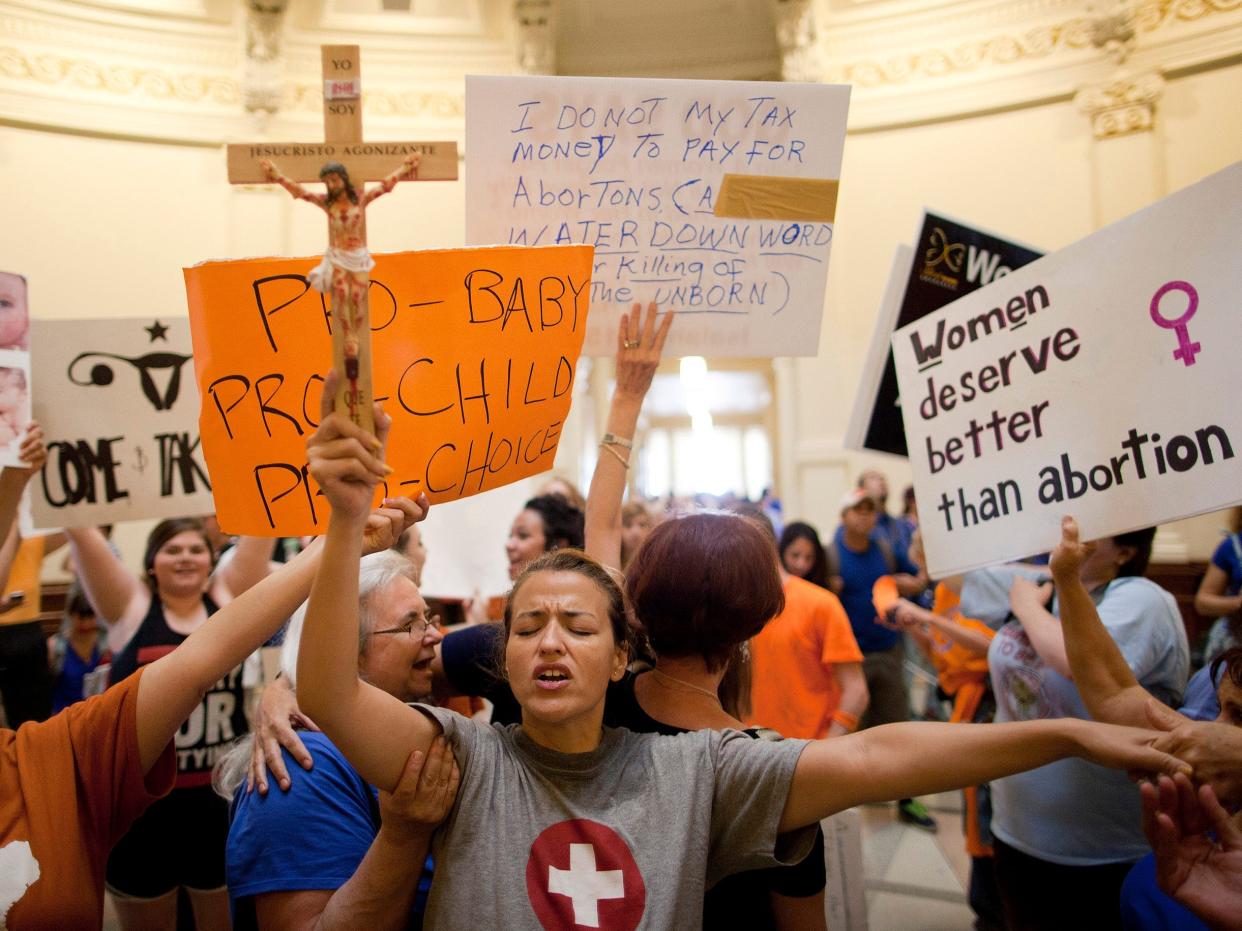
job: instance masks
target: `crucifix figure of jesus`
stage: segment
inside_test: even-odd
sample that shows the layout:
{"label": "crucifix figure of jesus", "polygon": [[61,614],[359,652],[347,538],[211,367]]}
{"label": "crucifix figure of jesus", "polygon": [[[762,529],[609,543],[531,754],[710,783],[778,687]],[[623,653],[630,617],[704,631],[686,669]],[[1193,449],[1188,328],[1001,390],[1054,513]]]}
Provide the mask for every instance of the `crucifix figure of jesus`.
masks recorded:
{"label": "crucifix figure of jesus", "polygon": [[[365,210],[370,203],[406,180],[455,180],[458,172],[455,142],[364,142],[362,136],[359,50],[357,46],[323,46],[325,142],[237,144],[228,146],[229,179],[232,183],[276,182],[296,198],[315,204],[327,214],[330,238],[322,262],[306,277],[312,287],[329,298],[332,318],[333,366],[343,373],[334,408],[347,412],[352,421],[373,433],[370,352],[369,283],[374,262],[367,248]],[[306,190],[300,182],[317,181],[326,185],[326,195]],[[396,170],[387,171],[399,155],[403,159]],[[378,180],[380,185],[367,189],[365,181]]]}
{"label": "crucifix figure of jesus", "polygon": [[370,404],[362,401],[370,391],[359,391],[361,344],[369,329],[369,274],[375,263],[366,246],[365,209],[376,198],[392,191],[398,182],[416,177],[421,158],[417,152],[405,157],[401,167],[384,178],[378,187],[366,188],[360,195],[355,189],[343,164],[335,161],[325,163],[318,173],[327,188],[327,194],[313,193],[281,173],[269,159],[259,162],[267,180],[278,184],[296,198],[307,201],[324,210],[328,217],[329,243],[321,263],[307,275],[310,284],[316,291],[330,296],[334,328],[340,330],[343,353],[342,363],[346,386],[346,407],[351,420],[370,429]]}

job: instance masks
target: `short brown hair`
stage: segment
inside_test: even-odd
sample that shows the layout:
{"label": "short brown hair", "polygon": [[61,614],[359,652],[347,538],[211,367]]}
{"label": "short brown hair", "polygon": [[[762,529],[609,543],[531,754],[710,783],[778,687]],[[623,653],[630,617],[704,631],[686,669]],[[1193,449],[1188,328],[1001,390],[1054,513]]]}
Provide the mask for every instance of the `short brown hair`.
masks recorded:
{"label": "short brown hair", "polygon": [[700,654],[712,670],[724,669],[736,645],[754,636],[784,608],[784,594],[776,563],[773,543],[750,520],[731,514],[707,513],[686,516],[661,523],[648,537],[627,570],[626,590],[634,611],[658,656],[679,657]]}

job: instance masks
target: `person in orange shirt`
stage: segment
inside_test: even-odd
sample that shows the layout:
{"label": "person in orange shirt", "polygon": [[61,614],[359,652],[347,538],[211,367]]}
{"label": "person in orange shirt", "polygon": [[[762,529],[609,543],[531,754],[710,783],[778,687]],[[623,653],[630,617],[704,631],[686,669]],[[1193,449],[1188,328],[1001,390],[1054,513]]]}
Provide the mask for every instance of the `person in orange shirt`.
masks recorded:
{"label": "person in orange shirt", "polygon": [[[842,605],[834,594],[787,571],[776,557],[785,595],[785,609],[751,640],[751,687],[748,723],[776,730],[786,737],[816,739],[853,732],[870,699],[862,667],[863,658]],[[776,544],[770,523],[762,521],[761,525]]]}
{"label": "person in orange shirt", "polygon": [[[217,680],[264,643],[309,593],[323,547],[317,543],[224,607],[186,639],[182,645],[101,694],[74,705],[45,722],[28,722],[16,730],[0,729],[0,928],[98,928],[102,923],[105,863],[110,848],[153,801],[171,790],[176,771],[175,734]],[[426,515],[426,498],[389,500],[368,518],[363,547],[373,551],[389,547],[406,526]],[[36,452],[23,446],[22,456],[30,469],[4,469],[0,477],[0,538],[7,537],[23,485],[47,456],[40,443]],[[342,442],[354,444],[367,463],[352,466],[383,476],[382,445],[351,424]],[[378,408],[376,414],[381,439],[386,436],[388,420]],[[325,396],[331,400],[334,380],[325,385]]]}

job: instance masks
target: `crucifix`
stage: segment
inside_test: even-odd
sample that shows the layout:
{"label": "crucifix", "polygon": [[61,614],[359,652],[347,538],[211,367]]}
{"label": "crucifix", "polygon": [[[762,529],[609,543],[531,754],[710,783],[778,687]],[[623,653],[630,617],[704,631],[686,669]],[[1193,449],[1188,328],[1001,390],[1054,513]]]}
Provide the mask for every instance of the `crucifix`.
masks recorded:
{"label": "crucifix", "polygon": [[[369,432],[374,432],[370,367],[369,271],[374,265],[366,244],[365,208],[376,198],[390,192],[400,180],[457,180],[456,142],[364,142],[362,134],[361,91],[359,46],[321,46],[324,89],[324,142],[235,144],[227,146],[228,172],[230,183],[278,183],[296,198],[307,201],[324,210],[328,217],[329,243],[322,262],[307,275],[309,285],[330,298],[334,368],[344,374],[333,406]],[[323,181],[327,194],[309,192],[300,182]],[[366,181],[380,181],[379,186],[366,189]]]}

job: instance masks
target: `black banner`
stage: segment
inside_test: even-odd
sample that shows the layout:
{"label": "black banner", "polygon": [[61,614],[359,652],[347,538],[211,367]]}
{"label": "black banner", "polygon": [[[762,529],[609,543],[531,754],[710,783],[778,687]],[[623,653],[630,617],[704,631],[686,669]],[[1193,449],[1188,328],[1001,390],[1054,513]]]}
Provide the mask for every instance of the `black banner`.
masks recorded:
{"label": "black banner", "polygon": [[[926,212],[894,330],[899,329],[1039,258],[1042,254],[993,235]],[[866,449],[904,456],[908,455],[895,369],[890,348],[886,353],[884,369],[863,442]]]}

